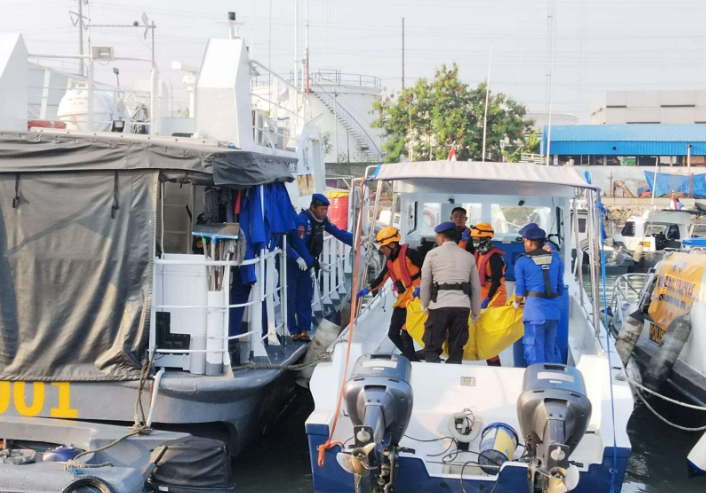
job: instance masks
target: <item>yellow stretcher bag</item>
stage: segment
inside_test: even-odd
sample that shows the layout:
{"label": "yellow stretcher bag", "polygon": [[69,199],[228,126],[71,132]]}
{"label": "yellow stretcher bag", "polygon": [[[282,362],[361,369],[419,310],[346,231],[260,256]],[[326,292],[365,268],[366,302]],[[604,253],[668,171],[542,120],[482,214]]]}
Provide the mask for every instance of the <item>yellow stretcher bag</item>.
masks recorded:
{"label": "yellow stretcher bag", "polygon": [[[525,332],[522,320],[523,308],[517,309],[511,306],[514,296],[504,306],[489,308],[482,311],[480,319],[474,324],[469,317],[469,338],[464,348],[464,360],[484,360],[494,357],[521,338]],[[406,331],[419,344],[424,347],[422,340],[425,329],[424,325],[428,315],[423,313],[420,300],[416,298],[407,303]],[[447,356],[447,341],[443,347],[443,354]]]}

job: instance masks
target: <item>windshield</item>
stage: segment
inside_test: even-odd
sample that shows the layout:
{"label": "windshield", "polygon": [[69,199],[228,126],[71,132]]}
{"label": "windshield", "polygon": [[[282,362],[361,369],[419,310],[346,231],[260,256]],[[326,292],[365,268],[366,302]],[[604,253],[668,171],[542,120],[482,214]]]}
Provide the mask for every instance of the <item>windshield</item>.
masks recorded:
{"label": "windshield", "polygon": [[692,237],[696,237],[701,238],[706,237],[706,224],[698,224],[694,226]]}

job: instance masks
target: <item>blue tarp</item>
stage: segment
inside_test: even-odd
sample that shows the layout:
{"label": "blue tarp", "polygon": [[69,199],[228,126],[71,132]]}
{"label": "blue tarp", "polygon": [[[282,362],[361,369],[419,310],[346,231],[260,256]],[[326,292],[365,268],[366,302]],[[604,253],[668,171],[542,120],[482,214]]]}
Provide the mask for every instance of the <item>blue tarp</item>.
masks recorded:
{"label": "blue tarp", "polygon": [[[681,193],[685,196],[690,196],[691,192],[691,176],[657,173],[655,196],[659,197],[668,196],[673,192]],[[706,198],[706,174],[695,174],[693,177],[693,192],[695,198]],[[647,184],[651,194],[654,181],[654,171],[644,171]]]}

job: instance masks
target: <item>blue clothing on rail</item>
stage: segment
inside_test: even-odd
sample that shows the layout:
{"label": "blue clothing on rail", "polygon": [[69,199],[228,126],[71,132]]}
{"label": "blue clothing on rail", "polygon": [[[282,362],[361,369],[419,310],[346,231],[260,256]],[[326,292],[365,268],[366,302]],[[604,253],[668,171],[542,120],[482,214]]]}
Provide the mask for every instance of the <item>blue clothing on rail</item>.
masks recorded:
{"label": "blue clothing on rail", "polygon": [[[243,196],[238,222],[245,237],[245,260],[254,259],[263,249],[271,251],[278,245],[283,235],[296,230],[297,226],[296,215],[284,183],[274,183],[249,188]],[[231,289],[231,304],[239,304],[248,302],[251,285],[256,282],[259,271],[254,264],[233,269],[233,283]],[[230,311],[230,334],[234,335],[239,333],[245,308],[237,308]]]}

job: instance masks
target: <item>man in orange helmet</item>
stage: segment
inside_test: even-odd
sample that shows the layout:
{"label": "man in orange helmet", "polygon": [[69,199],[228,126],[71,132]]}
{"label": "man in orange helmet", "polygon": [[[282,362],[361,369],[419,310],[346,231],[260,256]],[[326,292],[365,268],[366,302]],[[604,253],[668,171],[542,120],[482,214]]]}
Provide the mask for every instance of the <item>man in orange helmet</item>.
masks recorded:
{"label": "man in orange helmet", "polygon": [[[481,308],[505,306],[507,299],[507,292],[505,284],[505,264],[502,256],[506,253],[493,245],[492,240],[494,236],[494,229],[490,223],[479,223],[471,228],[471,237],[475,244],[476,250],[474,255],[479,274],[481,287]],[[487,360],[488,366],[501,366],[499,356],[497,355]]]}
{"label": "man in orange helmet", "polygon": [[407,332],[405,328],[407,303],[412,299],[414,291],[420,284],[421,269],[423,262],[422,254],[413,249],[409,249],[407,244],[400,245],[401,235],[396,228],[389,226],[382,229],[376,236],[376,244],[387,259],[385,266],[379,275],[370,286],[360,290],[357,294],[358,300],[372,291],[377,290],[384,285],[388,278],[392,278],[393,288],[397,295],[392,314],[388,337],[402,353],[406,357],[411,361],[417,361],[412,337]]}

